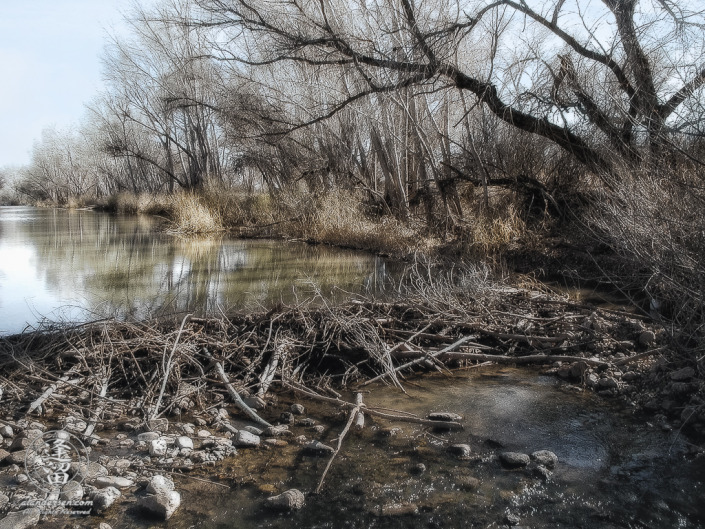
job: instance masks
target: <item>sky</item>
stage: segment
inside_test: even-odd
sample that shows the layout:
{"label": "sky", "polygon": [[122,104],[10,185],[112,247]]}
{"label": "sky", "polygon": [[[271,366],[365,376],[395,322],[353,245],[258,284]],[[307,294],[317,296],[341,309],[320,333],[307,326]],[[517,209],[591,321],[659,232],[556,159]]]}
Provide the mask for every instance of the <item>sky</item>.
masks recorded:
{"label": "sky", "polygon": [[62,129],[78,123],[85,112],[85,105],[102,89],[100,56],[105,45],[107,32],[125,32],[121,14],[130,11],[133,0],[0,0],[0,167],[26,164],[29,160],[33,142],[41,137],[42,129],[53,126]]}

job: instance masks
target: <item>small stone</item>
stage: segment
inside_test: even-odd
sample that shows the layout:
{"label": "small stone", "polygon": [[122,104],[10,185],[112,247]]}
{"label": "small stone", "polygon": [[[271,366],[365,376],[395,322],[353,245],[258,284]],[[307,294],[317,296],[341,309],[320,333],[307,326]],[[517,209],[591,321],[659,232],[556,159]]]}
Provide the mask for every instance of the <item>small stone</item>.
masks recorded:
{"label": "small stone", "polygon": [[0,434],[2,437],[9,438],[13,438],[14,436],[14,432],[12,427],[8,425],[2,425],[4,426],[0,426]]}
{"label": "small stone", "polygon": [[202,439],[204,439],[210,437],[211,437],[211,433],[207,430],[202,429],[197,432],[197,436]]}
{"label": "small stone", "polygon": [[295,418],[293,413],[289,412],[282,412],[280,416],[280,421],[284,424],[292,424],[295,422]]}
{"label": "small stone", "polygon": [[196,426],[202,427],[207,425],[207,423],[203,418],[199,417],[194,420]]}
{"label": "small stone", "polygon": [[249,432],[245,430],[240,430],[237,435],[234,442],[235,446],[240,447],[256,447],[260,446],[261,440],[259,436]]}
{"label": "small stone", "polygon": [[140,433],[137,437],[138,441],[148,443],[161,437],[159,433],[157,432],[146,432],[142,433]]}
{"label": "small stone", "polygon": [[21,484],[27,482],[29,479],[27,475],[23,473],[19,473],[15,478],[16,482],[19,484]]}
{"label": "small stone", "polygon": [[103,522],[99,524],[99,528],[97,529],[112,529],[112,527],[108,524]]}
{"label": "small stone", "polygon": [[315,440],[308,444],[304,447],[303,452],[305,455],[318,456],[329,455],[335,452],[335,449],[316,440]]}
{"label": "small stone", "polygon": [[587,363],[583,361],[579,361],[570,365],[569,372],[571,379],[581,379],[589,367]]}
{"label": "small stone", "polygon": [[26,458],[27,454],[27,450],[22,449],[24,450],[20,450],[12,452],[5,458],[5,462],[14,465],[24,465]]}
{"label": "small stone", "polygon": [[10,501],[8,496],[1,492],[0,493],[0,510],[2,510],[9,502]]}
{"label": "small stone", "polygon": [[26,529],[37,525],[41,516],[41,511],[37,506],[20,511],[12,512],[0,521],[0,529]]}
{"label": "small stone", "polygon": [[534,469],[534,475],[544,481],[548,481],[553,473],[546,466],[538,464]]}
{"label": "small stone", "polygon": [[306,427],[312,427],[316,425],[316,421],[314,419],[310,418],[304,418],[299,420],[296,424],[299,426]]}
{"label": "small stone", "polygon": [[191,449],[191,451],[194,447],[194,443],[193,440],[189,437],[185,436],[179,436],[176,440],[176,446],[180,449]]}
{"label": "small stone", "polygon": [[320,424],[318,425],[313,426],[312,430],[317,434],[320,435],[324,434],[326,430],[326,427]]}
{"label": "small stone", "polygon": [[656,338],[655,332],[648,330],[642,332],[639,336],[637,341],[640,346],[647,347],[655,342]]}
{"label": "small stone", "polygon": [[149,452],[150,456],[155,457],[162,457],[166,455],[167,447],[167,443],[166,439],[162,438],[157,439],[153,440],[149,443]]}
{"label": "small stone", "polygon": [[466,444],[455,444],[448,447],[448,452],[456,456],[460,459],[470,459],[472,451],[470,446]]}
{"label": "small stone", "polygon": [[181,497],[180,493],[174,490],[169,491],[157,494],[153,494],[140,498],[138,504],[144,509],[158,516],[165,521],[170,519],[171,517],[181,504]]}
{"label": "small stone", "polygon": [[263,435],[267,437],[277,437],[290,436],[294,434],[289,430],[288,425],[280,425],[278,426],[273,426],[269,427],[264,430]]}
{"label": "small stone", "polygon": [[290,489],[281,494],[267,499],[265,504],[268,508],[281,511],[290,510],[297,510],[303,508],[305,501],[305,497],[303,493],[297,489]]}
{"label": "small stone", "polygon": [[101,513],[111,507],[117,499],[121,496],[121,492],[116,487],[108,487],[97,492],[93,498],[93,510],[97,513]]}
{"label": "small stone", "polygon": [[590,388],[596,388],[598,384],[600,379],[596,374],[592,373],[591,373],[586,376],[585,381],[586,386]]}
{"label": "small stone", "polygon": [[428,415],[428,420],[441,421],[445,421],[449,422],[454,421],[460,421],[464,418],[456,413],[448,412],[435,412]]}
{"label": "small stone", "polygon": [[274,438],[269,438],[264,441],[267,445],[275,447],[283,447],[288,446],[288,442],[282,439]]}
{"label": "small stone", "polygon": [[165,433],[169,430],[168,429],[169,423],[167,418],[159,418],[158,419],[154,419],[148,422],[148,429],[154,432]]}
{"label": "small stone", "polygon": [[305,409],[303,405],[296,403],[291,405],[291,412],[295,415],[302,415],[305,413]]}
{"label": "small stone", "polygon": [[530,461],[529,455],[523,453],[513,452],[504,452],[499,455],[500,462],[506,467],[511,468],[516,468],[525,467],[529,465]]}
{"label": "small stone", "polygon": [[76,481],[71,481],[62,486],[60,496],[60,500],[67,501],[81,501],[84,495],[84,490],[81,484]]}
{"label": "small stone", "polygon": [[537,464],[545,466],[546,468],[553,469],[558,462],[558,458],[555,453],[548,450],[542,450],[531,453],[531,457]]}
{"label": "small stone", "polygon": [[695,376],[695,370],[691,367],[686,367],[671,373],[670,377],[672,381],[679,382],[687,381]]}

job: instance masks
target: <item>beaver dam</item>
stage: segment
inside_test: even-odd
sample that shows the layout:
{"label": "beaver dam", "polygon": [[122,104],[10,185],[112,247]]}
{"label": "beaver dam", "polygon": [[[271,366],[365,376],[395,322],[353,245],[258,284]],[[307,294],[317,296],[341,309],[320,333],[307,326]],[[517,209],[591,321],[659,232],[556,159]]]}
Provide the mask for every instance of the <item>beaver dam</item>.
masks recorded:
{"label": "beaver dam", "polygon": [[[696,360],[676,354],[662,329],[647,317],[619,310],[601,309],[542,292],[460,281],[462,288],[439,285],[421,286],[403,301],[356,300],[333,306],[321,301],[217,318],[185,317],[136,323],[105,321],[8,337],[0,340],[2,400],[0,466],[2,508],[7,514],[0,527],[96,527],[101,523],[116,527],[499,527],[505,525],[600,527],[700,527],[704,523],[702,438],[704,428],[703,385]],[[86,446],[87,457],[71,462],[70,480],[53,498],[90,501],[92,513],[76,516],[48,513],[35,503],[47,496],[26,466],[37,458],[31,441],[49,430],[67,431]]]}

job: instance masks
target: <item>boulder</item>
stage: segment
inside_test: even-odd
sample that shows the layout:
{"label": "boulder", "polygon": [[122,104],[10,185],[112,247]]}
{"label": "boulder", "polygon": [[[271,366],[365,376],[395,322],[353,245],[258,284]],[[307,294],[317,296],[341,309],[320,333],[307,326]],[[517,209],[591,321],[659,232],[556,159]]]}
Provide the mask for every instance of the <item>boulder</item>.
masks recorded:
{"label": "boulder", "polygon": [[502,465],[508,468],[519,468],[528,466],[530,463],[530,459],[529,455],[523,453],[513,452],[504,452],[499,455],[500,463],[501,461]]}
{"label": "boulder", "polygon": [[10,513],[0,521],[0,529],[25,529],[36,526],[40,520],[41,510],[36,507]]}
{"label": "boulder", "polygon": [[141,498],[138,502],[139,506],[164,520],[169,520],[181,503],[181,497],[180,493],[174,490],[170,490],[156,494],[151,494]]}

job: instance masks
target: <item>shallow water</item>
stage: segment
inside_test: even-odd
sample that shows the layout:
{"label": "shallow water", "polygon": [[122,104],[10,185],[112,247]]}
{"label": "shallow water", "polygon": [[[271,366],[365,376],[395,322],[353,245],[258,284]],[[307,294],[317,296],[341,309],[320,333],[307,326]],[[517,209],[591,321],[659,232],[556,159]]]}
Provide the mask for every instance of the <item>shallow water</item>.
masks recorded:
{"label": "shallow water", "polygon": [[0,207],[0,334],[18,332],[43,320],[75,322],[114,316],[140,319],[172,312],[214,312],[231,308],[270,307],[279,301],[292,302],[313,296],[318,288],[326,296],[349,296],[346,292],[374,294],[382,289],[393,267],[383,259],[365,253],[282,241],[239,240],[217,237],[186,239],[167,235],[157,230],[160,220],[146,216],[116,216],[98,212],[20,207]]}
{"label": "shallow water", "polygon": [[[700,528],[705,522],[705,464],[686,455],[686,442],[676,435],[648,427],[645,422],[594,396],[563,389],[551,378],[526,370],[492,368],[488,371],[460,374],[450,379],[435,376],[419,381],[420,386],[407,384],[408,397],[393,388],[379,387],[366,394],[366,403],[424,414],[433,411],[452,411],[464,415],[466,430],[452,433],[432,432],[418,425],[371,420],[363,433],[349,433],[319,495],[308,494],[305,508],[293,514],[272,514],[261,508],[265,497],[295,487],[307,493],[315,489],[328,459],[302,456],[300,447],[292,443],[285,448],[242,450],[212,477],[231,488],[226,489],[181,476],[174,476],[185,502],[176,516],[167,523],[148,522],[135,508],[109,517],[112,527],[154,527],[219,529],[232,528],[370,528],[501,527],[507,513],[518,516],[522,525],[534,528],[576,527],[595,528]],[[544,482],[528,470],[505,470],[496,459],[497,453],[507,450],[529,453],[548,448],[557,454],[560,460],[550,481]],[[333,416],[329,407],[296,399],[307,406],[309,415],[331,426],[321,439],[332,446],[346,419]],[[469,443],[477,459],[461,462],[446,451],[449,443]],[[383,505],[414,503],[418,514],[383,515]],[[380,429],[396,425],[402,430],[394,437],[382,437]],[[294,400],[283,398],[270,412],[274,417]],[[428,469],[420,476],[412,470],[421,462]],[[310,431],[293,426],[296,433],[310,436]]]}

